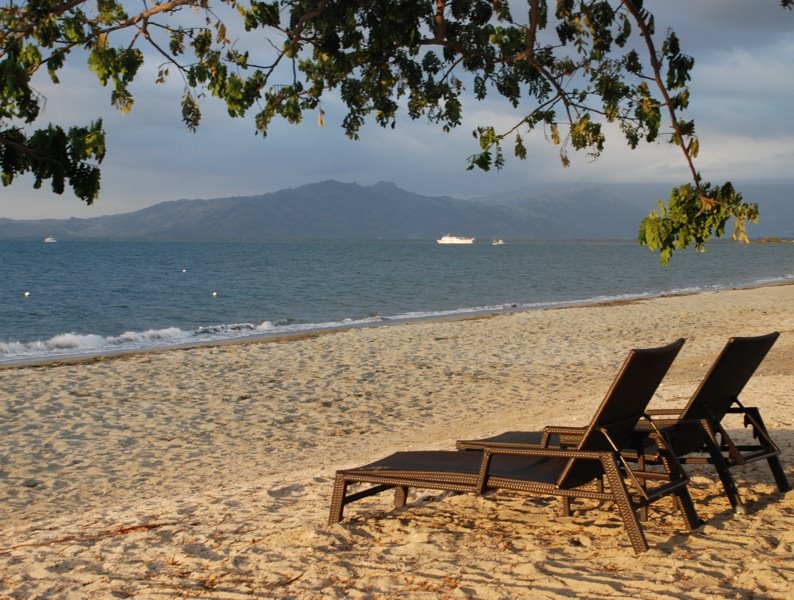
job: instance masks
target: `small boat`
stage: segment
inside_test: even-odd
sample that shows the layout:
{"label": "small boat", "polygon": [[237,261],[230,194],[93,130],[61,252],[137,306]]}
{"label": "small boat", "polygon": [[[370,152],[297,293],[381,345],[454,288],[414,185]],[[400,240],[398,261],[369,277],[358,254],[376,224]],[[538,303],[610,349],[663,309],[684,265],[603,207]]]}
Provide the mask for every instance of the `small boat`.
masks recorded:
{"label": "small boat", "polygon": [[440,238],[436,240],[438,244],[472,244],[476,238],[470,237],[466,237],[456,236],[449,234],[445,234]]}
{"label": "small boat", "polygon": [[504,240],[500,239],[496,239],[492,240],[492,245],[495,246],[503,245],[505,243]]}
{"label": "small boat", "polygon": [[57,241],[55,237],[51,235],[49,236],[47,236],[44,240],[45,243],[54,243]]}

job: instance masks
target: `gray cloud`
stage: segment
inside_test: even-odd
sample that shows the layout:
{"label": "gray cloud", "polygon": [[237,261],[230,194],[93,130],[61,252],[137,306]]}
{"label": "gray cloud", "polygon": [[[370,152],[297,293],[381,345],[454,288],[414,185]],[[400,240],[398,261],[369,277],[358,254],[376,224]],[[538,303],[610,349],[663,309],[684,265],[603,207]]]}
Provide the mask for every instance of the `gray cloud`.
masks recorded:
{"label": "gray cloud", "polygon": [[[276,123],[266,139],[254,135],[251,118],[229,119],[222,104],[209,98],[202,106],[204,120],[196,135],[187,131],[180,121],[181,84],[176,80],[164,86],[155,86],[153,62],[135,84],[136,104],[131,114],[121,116],[110,107],[110,90],[100,88],[82,64],[75,63],[63,72],[62,85],[54,86],[43,80],[37,83],[48,99],[45,121],[83,123],[102,115],[108,132],[110,152],[103,166],[103,195],[94,207],[86,207],[73,197],[30,188],[28,179],[0,191],[0,216],[13,218],[84,217],[134,210],[163,200],[257,194],[329,178],[368,184],[386,180],[420,193],[467,197],[556,182],[637,181],[685,182],[688,175],[682,158],[666,143],[641,146],[629,152],[619,134],[609,138],[606,152],[596,163],[577,155],[571,168],[562,169],[556,149],[538,134],[530,140],[528,161],[509,160],[503,172],[466,172],[466,157],[478,149],[470,133],[480,118],[486,122],[509,121],[510,111],[505,102],[470,103],[464,107],[465,124],[447,135],[434,125],[401,118],[395,131],[367,125],[359,142],[348,141],[339,127],[341,115],[333,99],[325,101],[328,125],[319,129],[311,114],[300,127]],[[794,88],[794,66],[789,58],[794,50],[794,14],[780,9],[776,0],[749,2],[741,0],[670,1],[648,3],[662,29],[668,24],[680,35],[683,47],[697,57],[690,116],[696,120],[703,151],[698,165],[707,179],[791,179],[788,155],[794,136],[794,117],[789,109]]]}

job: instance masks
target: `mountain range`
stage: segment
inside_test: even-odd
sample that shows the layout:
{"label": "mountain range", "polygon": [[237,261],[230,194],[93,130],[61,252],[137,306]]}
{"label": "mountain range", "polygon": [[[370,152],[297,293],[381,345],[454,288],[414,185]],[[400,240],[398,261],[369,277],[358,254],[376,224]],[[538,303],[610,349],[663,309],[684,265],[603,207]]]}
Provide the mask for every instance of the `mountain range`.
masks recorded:
{"label": "mountain range", "polygon": [[[163,202],[135,212],[84,219],[0,220],[0,239],[42,239],[50,234],[58,239],[102,240],[253,241],[306,239],[434,239],[445,233],[470,236],[482,239],[635,239],[639,222],[663,194],[642,186],[582,187],[565,190],[526,190],[473,199],[458,199],[446,196],[425,196],[404,190],[391,183],[383,182],[368,186],[330,180],[256,196]],[[751,235],[794,236],[794,204],[790,186],[762,192],[762,226],[752,226]]]}

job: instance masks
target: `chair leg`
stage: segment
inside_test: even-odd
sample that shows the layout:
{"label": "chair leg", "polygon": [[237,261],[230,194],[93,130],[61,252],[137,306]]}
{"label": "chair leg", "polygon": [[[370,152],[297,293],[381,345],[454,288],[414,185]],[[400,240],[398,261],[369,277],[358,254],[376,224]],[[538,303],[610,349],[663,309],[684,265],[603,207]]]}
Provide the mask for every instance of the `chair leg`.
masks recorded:
{"label": "chair leg", "polygon": [[601,460],[613,500],[616,504],[633,547],[636,554],[644,552],[648,550],[647,540],[641,527],[624,482],[618,465],[614,456],[604,456]]}
{"label": "chair leg", "polygon": [[344,499],[346,494],[348,482],[342,477],[337,475],[335,480],[331,503],[329,518],[329,526],[338,523],[342,520],[344,506]]}
{"label": "chair leg", "polygon": [[562,503],[562,510],[563,516],[568,517],[572,516],[571,505],[571,498],[566,496],[561,497]]}
{"label": "chair leg", "polygon": [[[789,491],[791,487],[785,474],[781,463],[777,455],[766,458],[779,490],[782,493]],[[756,407],[746,407],[745,409],[749,417],[745,417],[745,423],[754,422],[762,431],[755,437],[762,437],[770,440],[765,424],[762,419],[760,412]]]}
{"label": "chair leg", "polygon": [[[696,529],[704,523],[698,516],[687,485],[684,485],[673,492],[673,508],[679,510],[683,516],[685,525],[689,531]],[[680,462],[670,449],[667,439],[658,439],[659,449],[662,464],[671,482],[689,481],[687,476]]]}
{"label": "chair leg", "polygon": [[729,465],[722,452],[712,429],[708,424],[703,423],[702,426],[705,433],[706,445],[711,458],[711,461],[719,476],[726,494],[734,511],[741,514],[746,514],[746,508],[741,498],[737,487],[735,481],[731,475]]}
{"label": "chair leg", "polygon": [[395,488],[394,505],[395,508],[403,508],[406,504],[408,493],[408,487],[404,486],[398,486]]}
{"label": "chair leg", "polygon": [[785,474],[781,463],[778,456],[773,456],[766,459],[775,479],[780,492],[784,493],[792,489]]}
{"label": "chair leg", "polygon": [[[645,471],[646,465],[645,455],[642,449],[642,445],[640,443],[638,453],[638,461],[637,468],[641,472]],[[644,522],[648,520],[648,504],[643,504],[640,509],[639,514],[640,521]],[[641,481],[644,491],[647,487],[647,480],[643,479]]]}
{"label": "chair leg", "polygon": [[682,487],[674,493],[674,497],[684,519],[685,524],[688,530],[691,531],[696,529],[705,523],[698,516],[692,500],[691,496],[687,487]]}

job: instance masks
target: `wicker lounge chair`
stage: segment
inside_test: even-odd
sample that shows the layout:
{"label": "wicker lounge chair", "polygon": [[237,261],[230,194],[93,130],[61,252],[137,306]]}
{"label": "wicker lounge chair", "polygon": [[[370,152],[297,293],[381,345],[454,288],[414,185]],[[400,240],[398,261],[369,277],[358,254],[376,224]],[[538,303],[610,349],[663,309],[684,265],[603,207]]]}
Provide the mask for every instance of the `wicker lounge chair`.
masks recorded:
{"label": "wicker lounge chair", "polygon": [[[735,337],[730,339],[685,407],[678,409],[649,410],[648,414],[660,417],[652,424],[641,420],[636,430],[644,444],[636,447],[645,449],[640,455],[644,460],[657,462],[659,458],[644,438],[657,427],[665,432],[673,450],[683,464],[712,464],[717,472],[733,509],[738,512],[746,511],[730,468],[766,459],[780,492],[791,490],[779,458],[780,449],[773,441],[762,419],[758,408],[745,406],[738,397],[779,336],[778,331],[766,335],[751,337]],[[744,427],[751,430],[753,442],[748,444],[737,444],[724,428],[723,421],[728,414],[741,415]]]}
{"label": "wicker lounge chair", "polygon": [[[790,489],[778,456],[780,451],[769,435],[757,408],[744,406],[737,398],[780,334],[775,332],[766,335],[753,337],[736,337],[730,339],[685,407],[677,409],[647,410],[648,414],[655,417],[653,423],[640,420],[630,449],[623,450],[624,457],[641,461],[640,469],[646,468],[642,461],[657,462],[661,459],[647,437],[659,427],[668,438],[674,452],[683,464],[713,464],[734,510],[744,512],[744,506],[729,468],[763,459],[767,460],[780,491],[784,492]],[[541,438],[541,432],[510,431],[493,437],[477,440],[462,440],[457,443],[458,449],[507,448],[529,443],[537,443]],[[744,415],[744,427],[751,427],[756,443],[749,445],[736,445],[720,423],[728,413],[738,413]],[[556,443],[574,443],[583,430],[579,428],[571,428],[564,437],[556,439]]]}
{"label": "wicker lounge chair", "polygon": [[[482,452],[436,451],[399,452],[369,465],[337,472],[331,504],[329,523],[334,524],[342,519],[344,508],[348,503],[395,488],[395,507],[405,506],[409,488],[422,488],[482,494],[488,491],[502,489],[538,494],[559,496],[566,500],[575,497],[610,500],[616,504],[635,552],[647,551],[647,541],[637,518],[637,510],[667,495],[675,495],[689,531],[698,526],[699,522],[686,486],[688,480],[675,457],[666,448],[661,435],[651,436],[658,444],[666,473],[653,473],[655,488],[645,487],[646,475],[633,468],[621,457],[620,450],[632,437],[635,428],[653,394],[684,342],[679,340],[665,347],[631,351],[588,427],[579,436],[579,441],[575,448],[529,446],[486,449]],[[360,483],[373,485],[360,491],[349,492],[350,485]],[[555,430],[548,434],[566,434],[566,429]],[[634,490],[629,494],[625,479]]]}

